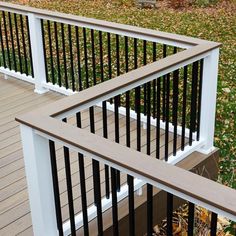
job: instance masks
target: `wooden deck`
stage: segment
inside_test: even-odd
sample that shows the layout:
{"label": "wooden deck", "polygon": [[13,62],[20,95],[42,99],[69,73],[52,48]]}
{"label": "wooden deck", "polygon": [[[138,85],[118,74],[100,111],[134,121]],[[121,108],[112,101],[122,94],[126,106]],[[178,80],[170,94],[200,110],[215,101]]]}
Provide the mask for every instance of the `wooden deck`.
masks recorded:
{"label": "wooden deck", "polygon": [[[20,135],[18,123],[14,120],[17,115],[52,102],[64,97],[56,93],[50,92],[43,95],[38,95],[33,92],[34,88],[32,85],[15,79],[4,80],[2,76],[0,78],[0,180],[0,236],[23,235],[33,235],[27,189]],[[58,172],[60,184],[61,201],[63,218],[65,220],[69,218],[64,166],[63,149],[57,145],[57,156]],[[80,184],[78,170],[78,162],[77,153],[71,152],[70,155],[74,199],[75,211],[79,213],[81,209],[80,190]],[[93,204],[93,193],[92,174],[91,159],[87,158],[85,160],[87,182],[86,183],[88,198],[88,204]],[[102,115],[101,108],[95,107],[96,134],[102,135]],[[114,140],[115,136],[114,119],[112,112],[108,112],[108,124],[109,138]],[[120,143],[125,145],[126,136],[125,135],[125,117],[120,115]],[[131,120],[131,147],[135,148],[136,142],[136,124],[134,120]],[[90,129],[88,116],[88,111],[82,112],[82,124],[83,128]],[[152,126],[151,139],[151,145],[152,155],[155,155],[155,130]],[[142,128],[142,152],[146,152],[145,140],[146,130]],[[104,166],[100,165],[101,171],[102,193],[104,196]],[[67,120],[70,124],[75,124],[75,118],[73,117]],[[170,153],[172,149],[172,136],[170,133]],[[121,180],[123,184],[126,178],[121,174]],[[163,136],[160,141],[162,146],[164,143]],[[161,148],[161,154],[163,157],[164,148]],[[180,145],[180,139],[177,144]]]}

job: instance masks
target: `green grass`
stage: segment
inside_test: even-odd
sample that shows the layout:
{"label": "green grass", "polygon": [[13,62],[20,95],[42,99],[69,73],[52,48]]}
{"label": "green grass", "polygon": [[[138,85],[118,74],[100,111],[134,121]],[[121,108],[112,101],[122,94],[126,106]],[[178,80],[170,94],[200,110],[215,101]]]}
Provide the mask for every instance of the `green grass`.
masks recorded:
{"label": "green grass", "polygon": [[236,2],[232,1],[222,2],[208,8],[196,8],[192,7],[187,9],[175,10],[168,7],[161,7],[157,9],[139,9],[135,6],[134,1],[128,0],[99,1],[72,0],[70,1],[56,0],[47,1],[45,0],[39,1],[11,1],[14,2],[23,2],[35,7],[43,8],[90,17],[138,26],[195,37],[219,42],[223,43],[220,54],[219,77],[217,99],[216,130],[215,133],[215,146],[220,147],[220,170],[219,181],[236,189],[236,13]]}

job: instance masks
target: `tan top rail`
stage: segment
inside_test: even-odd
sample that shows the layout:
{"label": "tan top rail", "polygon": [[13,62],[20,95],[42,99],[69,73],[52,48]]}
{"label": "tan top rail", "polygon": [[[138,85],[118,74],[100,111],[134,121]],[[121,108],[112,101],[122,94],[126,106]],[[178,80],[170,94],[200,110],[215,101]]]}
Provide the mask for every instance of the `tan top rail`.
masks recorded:
{"label": "tan top rail", "polygon": [[111,22],[95,19],[68,14],[52,11],[35,8],[21,5],[11,4],[13,3],[0,2],[0,10],[2,10],[22,14],[27,14],[31,13],[35,14],[35,16],[40,18],[45,19],[53,20],[61,22],[62,21],[66,23],[78,25],[90,28],[96,29],[107,32],[119,33],[125,35],[127,34],[143,38],[148,37],[146,38],[160,39],[166,41],[178,43],[183,46],[185,45],[188,47],[194,46],[208,42],[208,41],[186,36],[169,33],[138,27]]}

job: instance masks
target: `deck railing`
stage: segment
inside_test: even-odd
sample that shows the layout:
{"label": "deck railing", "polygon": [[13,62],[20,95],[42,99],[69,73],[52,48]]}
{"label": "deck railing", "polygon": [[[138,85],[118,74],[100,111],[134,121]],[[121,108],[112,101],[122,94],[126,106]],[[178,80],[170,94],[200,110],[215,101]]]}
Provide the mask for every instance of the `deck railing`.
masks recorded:
{"label": "deck railing", "polygon": [[[84,235],[88,235],[89,227],[88,221],[97,218],[99,236],[103,232],[102,212],[112,207],[114,235],[118,234],[118,221],[117,203],[128,196],[129,204],[130,235],[135,235],[134,212],[134,191],[140,189],[147,183],[147,233],[151,236],[152,224],[152,202],[153,186],[158,187],[168,192],[168,235],[171,235],[172,195],[178,196],[190,202],[189,235],[193,234],[193,222],[194,204],[199,204],[216,213],[222,214],[235,220],[235,191],[154,159],[148,157],[153,156],[157,159],[163,159],[169,163],[175,164],[196,150],[207,154],[213,150],[218,61],[220,44],[203,40],[114,23],[5,3],[0,3],[2,14],[0,28],[1,43],[0,72],[35,84],[35,92],[42,93],[52,90],[72,96],[16,119],[23,124],[21,128],[29,193],[34,231],[36,235],[57,235],[57,229],[60,235],[74,233],[77,228],[83,226]],[[55,150],[58,144],[63,151],[67,184],[66,191],[69,205],[68,212],[64,214],[60,200],[60,188],[58,180],[57,165],[58,155]],[[70,162],[75,151],[78,157],[82,211],[75,210],[73,196],[74,190]],[[85,161],[92,159],[93,195],[91,202],[87,204]],[[198,181],[208,190],[194,189],[191,182]],[[215,231],[217,215],[213,214],[212,227],[212,236]],[[225,202],[213,195],[216,191],[221,193]],[[100,115],[100,120],[96,122],[96,114]],[[104,167],[104,177],[99,173]],[[86,113],[86,119],[80,118]],[[147,155],[141,154],[144,150]]]}

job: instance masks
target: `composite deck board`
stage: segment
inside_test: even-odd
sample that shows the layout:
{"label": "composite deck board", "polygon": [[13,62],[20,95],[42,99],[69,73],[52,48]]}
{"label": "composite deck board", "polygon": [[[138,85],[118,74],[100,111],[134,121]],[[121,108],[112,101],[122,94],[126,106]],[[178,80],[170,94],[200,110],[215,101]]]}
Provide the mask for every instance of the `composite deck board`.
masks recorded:
{"label": "composite deck board", "polygon": [[[15,116],[52,102],[63,97],[57,93],[49,92],[43,95],[38,95],[33,92],[34,88],[31,84],[14,79],[4,80],[0,75],[0,182],[0,235],[3,236],[19,235],[23,236],[32,235],[32,229],[28,196],[20,134],[19,124],[14,120]],[[63,220],[69,219],[68,210],[67,189],[64,162],[63,147],[56,143],[56,150],[61,200]],[[81,199],[79,174],[78,155],[76,152],[70,151],[71,176],[73,189],[73,194],[76,214],[81,211]],[[88,205],[93,204],[92,159],[84,157],[85,165],[86,185]],[[95,134],[103,137],[103,130],[102,109],[99,107],[94,107],[95,121]],[[115,118],[113,112],[107,110],[108,138],[115,141]],[[125,116],[119,115],[119,127],[120,145],[126,145],[126,121]],[[136,149],[137,134],[136,133],[136,120],[130,119],[130,130],[131,148]],[[82,129],[90,130],[90,116],[88,110],[81,112],[82,124]],[[155,158],[156,144],[156,132],[155,127],[151,126],[151,155]],[[100,163],[101,186],[102,196],[105,196],[105,186],[104,165]],[[146,131],[142,126],[141,133],[141,152],[146,153]],[[164,130],[160,130],[160,153],[162,159],[164,156]],[[173,135],[169,134],[169,154],[172,154],[173,144]],[[68,117],[68,123],[72,125],[76,126],[76,116]],[[126,175],[121,173],[121,183],[126,183]],[[180,139],[178,138],[177,143],[180,148]]]}

